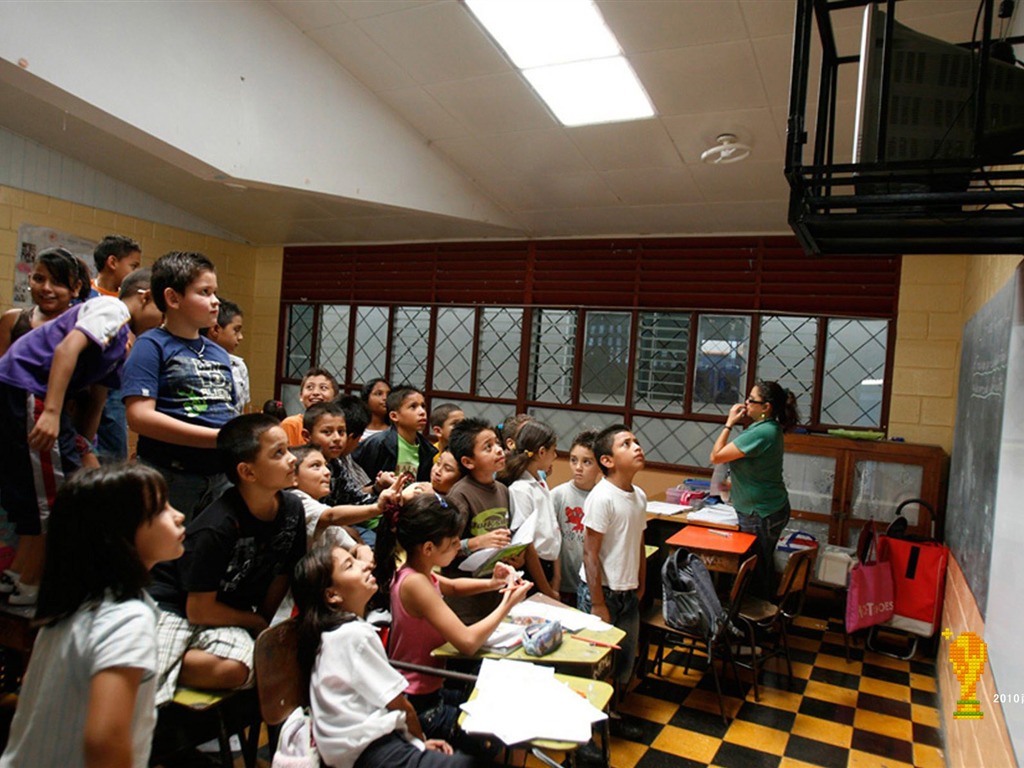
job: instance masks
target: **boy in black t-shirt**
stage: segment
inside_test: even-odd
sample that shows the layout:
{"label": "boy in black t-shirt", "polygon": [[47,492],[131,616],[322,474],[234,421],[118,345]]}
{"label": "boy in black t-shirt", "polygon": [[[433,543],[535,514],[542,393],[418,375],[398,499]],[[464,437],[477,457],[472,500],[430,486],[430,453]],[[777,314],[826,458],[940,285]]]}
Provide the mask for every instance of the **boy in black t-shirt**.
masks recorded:
{"label": "boy in black t-shirt", "polygon": [[216,440],[228,477],[235,485],[199,514],[185,530],[185,553],[181,559],[154,568],[151,594],[162,609],[157,626],[160,682],[157,697],[158,706],[172,698],[177,684],[206,689],[229,689],[247,686],[252,680],[253,638],[266,627],[288,589],[293,567],[305,552],[304,512],[299,498],[281,492],[294,485],[296,460],[288,450],[288,438],[276,419],[264,414],[248,414],[233,419],[222,428]]}

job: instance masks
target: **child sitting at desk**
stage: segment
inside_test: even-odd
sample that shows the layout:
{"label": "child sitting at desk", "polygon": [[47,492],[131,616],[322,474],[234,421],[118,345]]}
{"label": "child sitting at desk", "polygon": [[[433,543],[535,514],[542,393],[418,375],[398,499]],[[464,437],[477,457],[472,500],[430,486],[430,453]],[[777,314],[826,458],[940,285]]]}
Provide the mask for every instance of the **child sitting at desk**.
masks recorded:
{"label": "child sitting at desk", "polygon": [[[430,655],[432,650],[448,641],[463,655],[474,655],[508,613],[511,607],[524,599],[532,585],[521,580],[511,584],[514,573],[505,563],[498,563],[491,578],[451,578],[435,573],[435,568],[447,567],[458,553],[464,517],[441,496],[431,493],[419,495],[404,507],[390,506],[378,531],[376,576],[384,595],[389,595],[392,622],[389,638],[389,655],[392,659],[440,669],[444,664]],[[443,678],[425,673],[406,671],[407,686],[405,692],[417,713],[427,737],[444,739],[469,752],[484,752],[482,740],[468,737],[457,728],[461,699],[456,691],[442,690]],[[501,590],[501,602],[486,616],[467,627],[445,602],[444,595],[470,595]],[[407,558],[404,566],[395,573],[397,543],[404,549]]]}
{"label": "child sitting at desk", "polygon": [[363,620],[367,605],[378,589],[369,564],[358,561],[343,549],[320,546],[309,553],[296,565],[292,591],[299,611],[298,658],[304,679],[308,682],[315,742],[322,761],[333,768],[391,768],[395,766],[418,766],[425,768],[467,768],[475,763],[470,757],[454,753],[445,741],[425,739],[415,711],[403,693],[407,680],[390,666],[375,627]]}
{"label": "child sitting at desk", "polygon": [[633,485],[633,478],[645,465],[644,452],[638,441],[624,424],[604,428],[595,438],[594,452],[604,477],[593,489],[584,505],[585,539],[578,608],[595,615],[626,632],[626,636],[620,643],[622,649],[615,659],[615,681],[620,699],[626,692],[636,655],[640,621],[638,604],[644,593],[646,562],[644,536],[647,500],[644,491]]}

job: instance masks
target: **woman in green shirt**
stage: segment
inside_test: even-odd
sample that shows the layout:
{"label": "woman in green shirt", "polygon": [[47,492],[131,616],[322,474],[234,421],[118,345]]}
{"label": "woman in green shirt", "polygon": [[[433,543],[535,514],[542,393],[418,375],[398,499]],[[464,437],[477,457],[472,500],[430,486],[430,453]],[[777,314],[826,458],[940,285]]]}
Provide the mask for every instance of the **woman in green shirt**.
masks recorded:
{"label": "woman in green shirt", "polygon": [[[798,419],[794,395],[775,382],[757,381],[744,403],[733,404],[711,453],[712,464],[730,463],[732,479],[731,501],[737,512],[740,530],[757,535],[756,553],[760,558],[751,588],[755,594],[766,599],[774,597],[775,585],[773,555],[779,537],[790,517],[788,494],[782,477],[784,444],[783,432],[797,423]],[[732,428],[741,422],[749,424],[736,438],[729,442]]]}

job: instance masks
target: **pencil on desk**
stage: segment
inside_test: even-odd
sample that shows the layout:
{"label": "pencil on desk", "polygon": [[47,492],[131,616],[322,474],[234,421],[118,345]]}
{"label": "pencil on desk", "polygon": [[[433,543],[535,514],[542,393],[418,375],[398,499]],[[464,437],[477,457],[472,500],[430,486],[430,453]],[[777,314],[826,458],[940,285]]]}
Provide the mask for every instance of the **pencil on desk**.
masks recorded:
{"label": "pencil on desk", "polygon": [[621,646],[614,644],[601,641],[574,634],[569,637],[591,644],[590,645],[610,648],[617,650],[621,650]]}

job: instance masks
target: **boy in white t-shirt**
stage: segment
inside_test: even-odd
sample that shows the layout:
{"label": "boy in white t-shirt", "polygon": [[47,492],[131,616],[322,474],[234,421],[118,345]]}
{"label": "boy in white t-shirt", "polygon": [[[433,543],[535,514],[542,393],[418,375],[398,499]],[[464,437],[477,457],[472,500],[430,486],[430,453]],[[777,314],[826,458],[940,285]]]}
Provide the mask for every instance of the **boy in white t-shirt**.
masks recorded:
{"label": "boy in white t-shirt", "polygon": [[634,435],[625,425],[619,424],[602,429],[594,440],[594,454],[605,477],[592,489],[584,505],[584,548],[577,608],[595,615],[626,632],[626,636],[620,644],[623,649],[616,655],[614,675],[619,700],[625,693],[632,673],[639,635],[639,601],[644,592],[646,561],[644,539],[647,500],[644,491],[632,484],[634,476],[645,466],[644,452]]}

